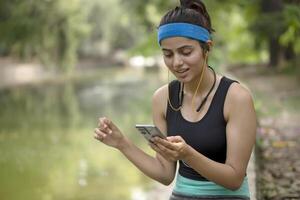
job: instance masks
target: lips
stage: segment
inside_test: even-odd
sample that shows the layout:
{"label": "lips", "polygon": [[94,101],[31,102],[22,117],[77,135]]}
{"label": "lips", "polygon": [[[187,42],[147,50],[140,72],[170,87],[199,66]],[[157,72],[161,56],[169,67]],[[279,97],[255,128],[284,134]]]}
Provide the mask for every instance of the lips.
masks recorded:
{"label": "lips", "polygon": [[182,74],[188,71],[190,69],[183,69],[175,71],[179,74]]}

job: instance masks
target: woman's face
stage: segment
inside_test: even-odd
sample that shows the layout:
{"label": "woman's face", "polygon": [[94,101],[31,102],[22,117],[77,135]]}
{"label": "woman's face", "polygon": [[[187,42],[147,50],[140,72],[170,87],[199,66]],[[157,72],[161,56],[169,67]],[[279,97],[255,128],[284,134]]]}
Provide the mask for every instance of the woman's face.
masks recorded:
{"label": "woman's face", "polygon": [[204,61],[204,54],[199,42],[195,40],[182,37],[171,37],[161,41],[161,46],[163,53],[164,61],[166,65],[169,69],[176,77],[179,81],[187,83],[195,79],[198,80],[201,73]]}

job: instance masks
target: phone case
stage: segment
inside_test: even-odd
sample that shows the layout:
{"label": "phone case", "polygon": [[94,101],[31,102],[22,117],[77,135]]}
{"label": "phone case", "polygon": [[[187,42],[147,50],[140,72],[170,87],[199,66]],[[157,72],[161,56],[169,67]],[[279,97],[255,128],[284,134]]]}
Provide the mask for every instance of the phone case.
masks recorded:
{"label": "phone case", "polygon": [[143,136],[144,136],[149,142],[151,138],[157,136],[164,139],[165,138],[167,137],[163,134],[161,132],[156,126],[152,125],[136,125],[136,127]]}

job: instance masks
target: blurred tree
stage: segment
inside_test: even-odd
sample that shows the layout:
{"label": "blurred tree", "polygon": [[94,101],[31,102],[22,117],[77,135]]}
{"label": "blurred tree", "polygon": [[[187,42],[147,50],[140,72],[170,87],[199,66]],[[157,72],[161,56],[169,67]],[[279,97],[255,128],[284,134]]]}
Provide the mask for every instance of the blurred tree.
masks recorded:
{"label": "blurred tree", "polygon": [[290,4],[286,5],[283,15],[284,15],[284,19],[287,26],[287,28],[284,33],[280,36],[280,43],[284,45],[285,46],[291,47],[294,53],[299,54],[300,52],[300,1],[298,1],[298,5],[292,5]]}
{"label": "blurred tree", "polygon": [[252,2],[256,8],[256,12],[254,15],[252,12],[252,19],[250,29],[254,34],[256,41],[258,47],[262,47],[265,43],[268,49],[269,55],[269,64],[272,68],[276,68],[286,62],[290,62],[297,59],[296,54],[299,54],[300,38],[299,39],[300,31],[300,0],[271,0],[267,1],[261,0],[257,0]]}
{"label": "blurred tree", "polygon": [[[244,0],[236,1],[232,0],[216,1],[204,1],[212,18],[213,26],[215,27],[217,34],[215,34],[214,39],[221,53],[216,52],[218,59],[229,62],[235,61],[252,62],[262,60],[266,52],[269,58],[269,65],[275,68],[281,64],[295,60],[300,51],[299,37],[300,33],[299,23],[300,23],[300,0],[267,0],[269,1],[259,0],[250,1]],[[168,10],[179,4],[179,1],[163,0],[149,0],[141,1],[137,0],[127,1],[123,0],[129,9],[136,13],[139,20],[143,23],[147,30],[152,32],[158,24],[161,16]],[[145,49],[149,52],[148,47],[150,43],[149,40],[153,40],[156,38],[152,35],[136,50]],[[235,42],[238,37],[240,42]]]}
{"label": "blurred tree", "polygon": [[23,59],[39,58],[44,64],[49,66],[52,65],[59,66],[62,71],[70,71],[74,65],[76,60],[76,51],[78,47],[78,43],[88,32],[89,28],[85,19],[84,13],[81,9],[81,0],[75,0],[64,1],[60,0],[31,0],[27,1],[17,0],[0,0],[0,50],[2,55],[8,54],[16,56]]}
{"label": "blurred tree", "polygon": [[[122,0],[112,0],[104,2],[97,0],[71,0],[67,1],[59,0],[30,0],[26,1],[16,0],[0,0],[0,55],[13,55],[27,59],[36,57],[49,65],[57,65],[65,71],[71,70],[76,60],[78,51],[80,55],[109,57],[114,50],[135,48],[135,53],[151,55],[159,50],[156,41],[156,27],[159,23],[161,16],[168,10],[177,5],[179,1],[167,0],[132,0],[128,1]],[[299,37],[300,27],[300,11],[299,0],[271,0],[267,1],[259,0],[250,1],[244,0],[236,1],[232,0],[214,1],[204,0],[212,19],[213,27],[217,30],[213,37],[217,47],[214,52],[216,59],[223,63],[240,62],[257,62],[262,60],[262,53],[268,52],[270,65],[276,67],[284,60],[295,60],[300,51],[300,41]]]}
{"label": "blurred tree", "polygon": [[138,21],[135,14],[130,10],[126,8],[121,0],[112,0],[104,2],[97,0],[87,0],[84,5],[88,10],[88,22],[91,27],[91,32],[90,37],[86,38],[81,44],[79,51],[81,56],[93,57],[97,57],[101,56],[107,59],[110,57],[113,52],[119,49],[127,49],[135,45],[136,42],[143,36],[145,28]]}
{"label": "blurred tree", "polygon": [[[214,48],[211,60],[215,65],[236,62],[256,62],[261,59],[261,52],[255,51],[253,35],[248,30],[248,22],[245,17],[245,7],[248,5],[246,0],[240,1],[229,0],[217,1],[204,1],[212,19],[213,28],[216,30],[216,34],[212,34],[216,48]],[[142,54],[147,56],[159,51],[156,40],[156,28],[159,23],[162,16],[169,10],[179,5],[179,0],[175,1],[167,0],[161,1],[163,0],[140,1],[136,0],[128,1],[123,0],[127,8],[134,13],[136,13],[136,18],[145,26],[148,33],[147,37],[133,49],[132,54]],[[237,38],[239,38],[239,42],[236,42]]]}
{"label": "blurred tree", "polygon": [[132,17],[137,23],[142,25],[145,31],[139,35],[140,39],[136,41],[134,46],[131,46],[129,54],[134,55],[138,55],[151,56],[158,53],[159,49],[156,40],[157,37],[156,32],[156,28],[159,23],[161,16],[168,10],[172,9],[176,5],[176,1],[167,0],[161,1],[163,0],[143,0],[145,1],[134,0],[128,1],[124,0],[120,0],[126,9],[128,13],[132,13]]}
{"label": "blurred tree", "polygon": [[137,0],[125,1],[127,0],[122,0],[122,2],[126,7],[129,10],[133,11],[135,14],[135,16],[139,22],[143,24],[147,29],[148,31],[152,31],[155,26],[157,26],[161,17],[166,11],[171,9],[178,4],[177,3],[176,1],[166,0],[147,0],[141,1]]}

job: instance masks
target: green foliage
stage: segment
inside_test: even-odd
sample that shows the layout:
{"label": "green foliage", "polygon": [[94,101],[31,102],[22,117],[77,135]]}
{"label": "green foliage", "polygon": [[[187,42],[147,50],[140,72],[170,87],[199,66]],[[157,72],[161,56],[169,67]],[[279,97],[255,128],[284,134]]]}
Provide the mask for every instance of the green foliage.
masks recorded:
{"label": "green foliage", "polygon": [[[251,15],[255,12],[255,7],[246,1],[241,1],[237,4],[230,0],[225,1],[227,2],[205,1],[206,6],[211,18],[213,27],[216,31],[213,35],[214,47],[210,57],[210,63],[217,65],[226,63],[245,62],[257,62],[260,60],[264,59],[266,51],[256,51],[253,34],[250,33],[248,29],[250,21],[248,19],[247,15]],[[140,54],[146,56],[157,54],[158,50],[156,34],[157,34],[155,27],[159,24],[160,18],[170,9],[176,6],[178,2],[171,1],[165,0],[167,1],[151,1],[141,2],[139,1],[134,3],[131,9],[140,9],[142,6],[144,10],[143,12],[136,11],[137,15],[149,31],[146,34],[145,38],[133,48],[132,48],[129,55]],[[161,6],[160,2],[165,2]]]}
{"label": "green foliage", "polygon": [[280,36],[280,41],[283,45],[287,46],[290,44],[292,44],[293,48],[296,53],[300,53],[300,7],[295,5],[287,5],[285,8],[283,15],[284,17],[285,22],[287,26],[287,28],[284,33]]}
{"label": "green foliage", "polygon": [[[269,63],[277,64],[277,65],[285,63],[285,62],[280,63],[276,60],[279,55],[285,61],[292,63],[297,62],[297,55],[300,51],[300,13],[300,9],[299,4],[295,1],[276,1],[277,5],[269,1],[256,0],[248,4],[251,6],[247,9],[250,11],[247,16],[250,22],[249,30],[252,34],[255,41],[255,46],[258,51],[264,50],[268,50],[269,57],[270,59]],[[265,48],[268,46],[274,46],[274,45],[279,47],[275,49]]]}
{"label": "green foliage", "polygon": [[176,6],[179,1],[178,2],[169,0],[148,0],[138,1],[140,0],[127,1],[123,0],[124,4],[127,8],[128,10],[133,12],[134,14],[135,12],[136,17],[139,21],[141,23],[148,29],[150,29],[158,25],[159,22],[161,17],[167,10],[171,9],[175,6]]}
{"label": "green foliage", "polygon": [[[14,0],[0,0],[0,55],[13,55],[23,59],[39,58],[45,65],[58,67],[63,71],[71,71],[76,61],[77,53],[89,56],[109,56],[117,49],[130,49],[129,55],[138,54],[149,56],[158,52],[156,33],[156,28],[163,14],[174,7],[179,5],[179,1],[163,0],[147,0],[143,1],[135,0],[128,1],[120,0],[101,1],[97,0],[71,0],[67,1],[59,0],[32,0],[28,1]],[[267,54],[266,46],[270,38],[279,38],[282,45],[288,47],[292,45],[294,52],[300,53],[300,42],[299,35],[300,31],[299,18],[300,9],[298,5],[284,2],[283,12],[265,13],[261,11],[261,0],[248,1],[242,0],[237,2],[232,0],[218,1],[204,1],[211,16],[213,27],[216,31],[213,37],[215,46],[212,59],[218,59],[221,63],[244,62],[254,62],[265,61]]]}
{"label": "green foliage", "polygon": [[140,40],[144,33],[144,29],[138,21],[139,21],[134,12],[126,7],[121,0],[113,0],[104,2],[97,0],[87,0],[84,4],[88,11],[88,23],[91,27],[91,33],[89,37],[81,43],[79,51],[81,55],[90,56],[101,56],[105,57],[109,56],[114,50],[119,49],[127,49],[133,46],[136,42]]}
{"label": "green foliage", "polygon": [[0,43],[3,50],[2,50],[21,58],[26,59],[37,57],[46,65],[57,65],[64,71],[70,70],[74,66],[76,59],[76,52],[80,39],[84,37],[88,32],[89,28],[85,22],[84,12],[81,10],[81,0],[75,0],[64,1],[60,0],[49,0],[45,1],[35,0],[27,1],[15,0],[11,1],[3,0],[0,3],[1,10],[0,15],[1,20],[0,25]]}
{"label": "green foliage", "polygon": [[246,16],[247,15],[246,10],[236,5],[232,5],[224,10],[220,9],[212,13],[212,19],[216,32],[213,36],[214,42],[216,47],[214,48],[212,53],[217,55],[216,59],[219,60],[220,64],[229,63],[239,63],[243,62],[252,63],[258,62],[258,61],[263,59],[263,51],[256,51],[255,47],[254,36],[249,31],[249,21]]}
{"label": "green foliage", "polygon": [[160,53],[159,45],[157,41],[157,33],[156,31],[152,31],[152,33],[149,33],[147,38],[146,36],[143,41],[142,41],[138,44],[132,48],[130,49],[128,54],[132,56],[133,55],[137,55],[150,56],[155,55],[159,53]]}

